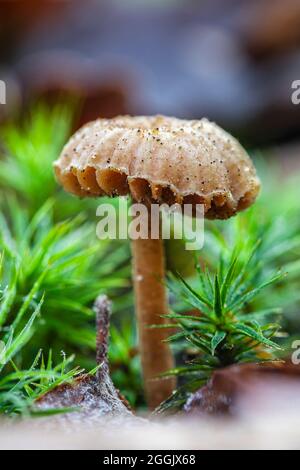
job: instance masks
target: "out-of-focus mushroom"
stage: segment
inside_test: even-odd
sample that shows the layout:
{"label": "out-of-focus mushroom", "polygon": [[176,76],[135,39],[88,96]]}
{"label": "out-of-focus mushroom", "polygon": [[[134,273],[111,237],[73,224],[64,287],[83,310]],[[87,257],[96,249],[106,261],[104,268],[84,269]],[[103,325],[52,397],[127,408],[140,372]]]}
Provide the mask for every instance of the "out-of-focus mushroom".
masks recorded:
{"label": "out-of-focus mushroom", "polygon": [[132,108],[133,96],[136,92],[137,87],[135,82],[134,71],[125,66],[115,67],[107,62],[105,70],[99,66],[99,61],[86,58],[84,54],[76,53],[63,50],[47,51],[31,54],[22,58],[18,65],[18,69],[24,93],[25,106],[34,100],[42,100],[54,105],[61,99],[79,104],[77,111],[78,118],[75,123],[76,127],[74,131],[91,120],[101,117],[109,118],[130,112]]}
{"label": "out-of-focus mushroom", "polygon": [[[246,208],[253,203],[258,193],[260,185],[253,164],[245,151],[235,139],[215,124],[205,119],[189,121],[164,116],[142,117],[132,117],[127,116],[106,120],[100,119],[85,126],[72,137],[63,150],[61,155],[54,165],[57,179],[67,191],[79,196],[124,195],[130,194],[134,201],[143,202],[148,208],[152,204],[203,204],[206,217],[211,219],[218,218],[225,219]],[[161,239],[151,239],[151,217],[148,217],[149,223],[148,229],[149,238],[133,240],[132,244],[137,318],[146,395],[150,407],[154,408],[171,394],[175,384],[173,379],[153,380],[161,373],[171,368],[173,364],[172,355],[168,345],[163,341],[168,333],[163,329],[150,329],[148,325],[163,325],[165,320],[160,316],[168,312],[166,289],[161,281],[164,277],[165,269],[163,243]]]}
{"label": "out-of-focus mushroom", "polygon": [[[4,58],[11,58],[11,55],[14,51],[14,49],[26,35],[29,32],[37,25],[42,23],[44,21],[50,22],[51,19],[59,17],[61,18],[64,13],[70,6],[67,2],[50,2],[47,0],[25,0],[17,2],[3,1],[0,2],[0,41],[1,61]],[[74,9],[74,1],[73,4]]]}
{"label": "out-of-focus mushroom", "polygon": [[244,29],[244,33],[246,40],[246,46],[249,51],[255,58],[264,59],[293,50],[298,49],[300,42],[300,5],[298,0],[286,0],[283,2],[280,0],[273,0],[272,2],[258,0],[260,1],[251,2],[243,12],[245,24]]}

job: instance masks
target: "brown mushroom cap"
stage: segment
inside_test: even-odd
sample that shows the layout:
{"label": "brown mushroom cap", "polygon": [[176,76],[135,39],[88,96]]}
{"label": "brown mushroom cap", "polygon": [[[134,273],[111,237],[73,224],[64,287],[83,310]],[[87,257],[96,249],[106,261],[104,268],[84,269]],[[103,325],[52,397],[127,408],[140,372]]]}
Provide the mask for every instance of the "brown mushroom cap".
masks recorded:
{"label": "brown mushroom cap", "polygon": [[236,139],[215,124],[205,119],[188,121],[166,116],[140,117],[123,116],[112,119],[99,119],[86,125],[76,132],[64,148],[60,157],[54,164],[57,179],[67,191],[79,196],[124,195],[131,194],[136,201],[145,203],[154,202],[171,204],[176,203],[204,204],[206,218],[227,218],[239,211],[249,207],[254,201],[259,191],[260,185],[255,169],[250,158]]}

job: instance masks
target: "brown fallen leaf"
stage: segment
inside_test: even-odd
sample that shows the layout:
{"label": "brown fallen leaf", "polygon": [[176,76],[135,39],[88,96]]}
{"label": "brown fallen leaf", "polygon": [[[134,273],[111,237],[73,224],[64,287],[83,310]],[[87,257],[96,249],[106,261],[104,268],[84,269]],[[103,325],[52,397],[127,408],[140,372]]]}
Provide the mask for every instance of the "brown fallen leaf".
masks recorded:
{"label": "brown fallen leaf", "polygon": [[97,330],[96,343],[96,360],[99,367],[95,375],[87,374],[83,374],[79,376],[70,383],[63,384],[48,392],[36,401],[36,407],[38,411],[47,411],[65,408],[74,408],[74,410],[63,414],[57,415],[56,419],[66,419],[73,422],[78,420],[96,424],[102,421],[104,417],[108,418],[124,418],[128,417],[134,418],[128,403],[115,387],[110,377],[108,359],[108,350],[109,320],[111,312],[111,303],[106,296],[99,296],[94,305],[94,310],[96,314],[96,326]]}
{"label": "brown fallen leaf", "polygon": [[189,397],[184,407],[184,413],[191,415],[199,415],[208,414],[213,416],[224,415],[234,416],[251,413],[256,413],[260,410],[275,410],[279,407],[285,406],[287,397],[289,401],[297,400],[300,392],[300,367],[284,361],[277,361],[257,364],[246,364],[234,365],[214,372],[211,378],[207,384]]}

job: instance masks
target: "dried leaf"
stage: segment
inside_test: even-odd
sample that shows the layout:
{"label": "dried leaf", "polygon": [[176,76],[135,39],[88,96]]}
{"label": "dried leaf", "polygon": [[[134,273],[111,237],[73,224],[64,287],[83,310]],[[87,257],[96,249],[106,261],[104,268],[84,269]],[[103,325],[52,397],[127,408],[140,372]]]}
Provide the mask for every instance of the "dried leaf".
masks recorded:
{"label": "dried leaf", "polygon": [[99,296],[96,301],[94,307],[96,315],[97,338],[96,342],[97,348],[97,368],[95,374],[82,374],[73,381],[59,386],[47,393],[36,402],[36,407],[38,412],[44,411],[48,415],[50,410],[72,409],[71,411],[64,414],[59,414],[58,419],[66,419],[71,422],[77,421],[97,424],[103,422],[103,418],[124,418],[128,417],[133,419],[133,415],[126,400],[121,396],[119,392],[114,386],[109,374],[108,354],[109,319],[111,312],[111,304],[106,296]]}

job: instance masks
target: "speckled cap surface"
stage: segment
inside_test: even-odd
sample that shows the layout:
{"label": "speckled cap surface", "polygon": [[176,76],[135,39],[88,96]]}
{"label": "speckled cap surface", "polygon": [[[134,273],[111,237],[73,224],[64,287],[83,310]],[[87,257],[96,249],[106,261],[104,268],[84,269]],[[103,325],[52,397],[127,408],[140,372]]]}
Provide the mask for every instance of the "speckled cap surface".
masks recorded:
{"label": "speckled cap surface", "polygon": [[122,116],[111,119],[99,119],[84,126],[74,134],[64,148],[59,158],[54,164],[57,179],[67,191],[79,196],[124,195],[130,194],[135,201],[147,203],[180,203],[204,204],[206,218],[227,218],[248,207],[253,203],[259,191],[260,185],[253,163],[238,141],[214,123],[204,119],[191,121],[162,116]]}

